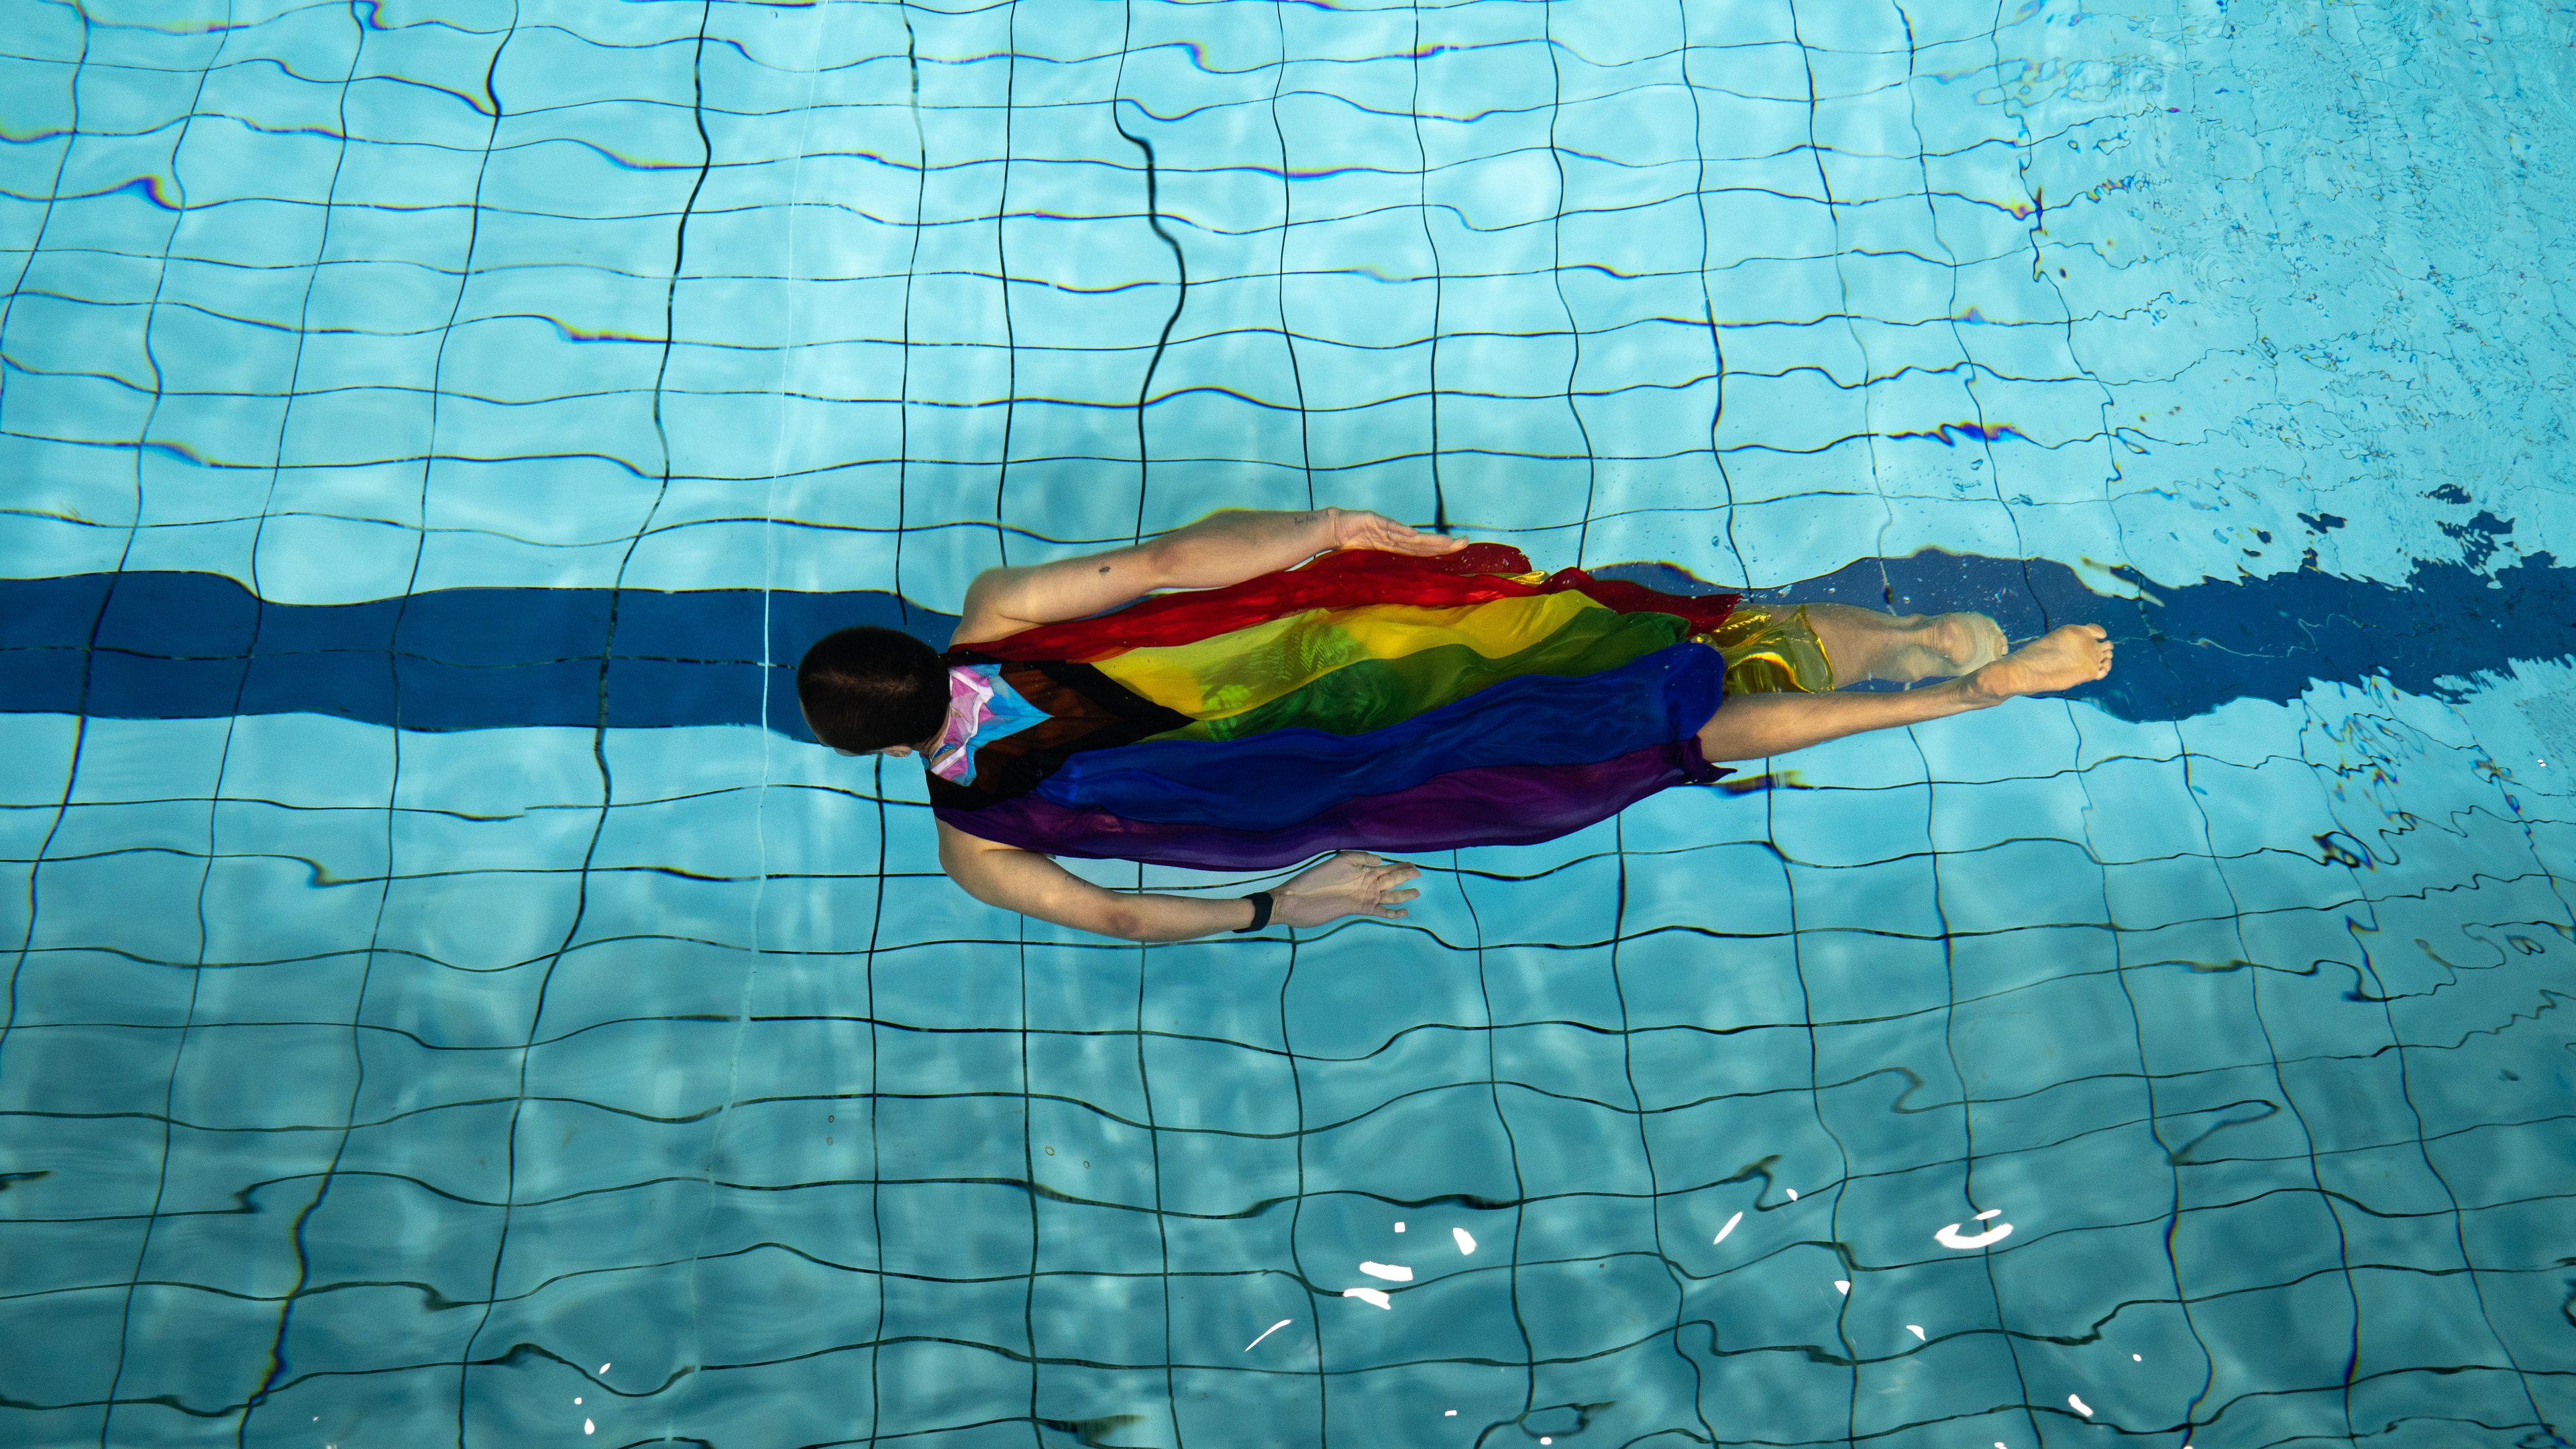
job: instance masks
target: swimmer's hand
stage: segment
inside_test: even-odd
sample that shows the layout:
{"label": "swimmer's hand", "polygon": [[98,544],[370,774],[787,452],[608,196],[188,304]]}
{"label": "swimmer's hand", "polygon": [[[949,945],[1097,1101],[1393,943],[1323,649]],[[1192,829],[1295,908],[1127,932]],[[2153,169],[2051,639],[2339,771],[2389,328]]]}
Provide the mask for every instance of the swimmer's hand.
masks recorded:
{"label": "swimmer's hand", "polygon": [[1427,534],[1372,511],[1330,509],[1334,549],[1367,549],[1419,556],[1449,554],[1467,546],[1468,539]]}
{"label": "swimmer's hand", "polygon": [[1315,926],[1350,914],[1366,915],[1386,919],[1402,919],[1408,913],[1400,907],[1418,897],[1418,890],[1402,888],[1421,873],[1416,867],[1359,851],[1345,850],[1297,874],[1273,892],[1273,922],[1290,926]]}

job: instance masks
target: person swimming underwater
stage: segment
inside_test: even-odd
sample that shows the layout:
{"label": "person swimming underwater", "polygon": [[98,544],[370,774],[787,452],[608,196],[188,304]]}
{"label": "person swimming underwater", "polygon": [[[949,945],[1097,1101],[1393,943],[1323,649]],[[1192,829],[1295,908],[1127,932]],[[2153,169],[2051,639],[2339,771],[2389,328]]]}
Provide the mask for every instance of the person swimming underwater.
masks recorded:
{"label": "person swimming underwater", "polygon": [[[975,899],[1072,928],[1135,941],[1170,941],[1349,917],[1403,918],[1418,869],[1391,854],[1549,839],[1601,821],[1652,792],[1724,774],[1713,762],[1756,760],[1858,733],[1925,722],[2103,678],[2113,649],[2099,625],[2068,625],[2016,650],[1984,615],[1896,616],[1836,603],[1740,609],[1729,595],[1681,596],[1572,569],[1541,575],[1514,549],[1430,535],[1371,512],[1328,508],[1302,512],[1223,511],[1142,544],[1041,565],[987,569],[972,581],[948,652],[888,628],[845,628],[813,644],[798,667],[799,702],[816,739],[844,754],[923,757],[943,869]],[[1108,858],[1220,870],[1274,868],[1326,857],[1273,889],[1234,899],[1114,891],[1080,879],[1054,857]],[[1851,682],[1946,680],[1897,692],[1836,692]]]}

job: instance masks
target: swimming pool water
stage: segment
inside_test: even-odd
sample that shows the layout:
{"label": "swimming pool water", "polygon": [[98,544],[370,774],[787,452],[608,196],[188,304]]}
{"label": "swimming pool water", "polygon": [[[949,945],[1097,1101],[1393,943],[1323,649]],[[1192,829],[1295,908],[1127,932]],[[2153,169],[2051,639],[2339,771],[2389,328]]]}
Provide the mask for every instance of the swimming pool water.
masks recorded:
{"label": "swimming pool water", "polygon": [[[0,1440],[15,1444],[1423,1445],[2564,1444],[2576,1409],[2570,1038],[2576,681],[2567,416],[2574,13],[2542,4],[1284,4],[0,3],[0,954]],[[2118,671],[2086,692],[1808,751],[1548,845],[1432,858],[1411,920],[1139,949],[983,909],[939,877],[916,767],[838,759],[803,738],[781,668],[824,628],[869,619],[938,634],[974,571],[1122,542],[1222,506],[1359,505],[1520,545],[1544,566],[1656,563],[1781,596],[1993,611],[2018,633],[2098,618],[2123,641]],[[1232,880],[1097,866],[1105,882],[1236,891]]]}

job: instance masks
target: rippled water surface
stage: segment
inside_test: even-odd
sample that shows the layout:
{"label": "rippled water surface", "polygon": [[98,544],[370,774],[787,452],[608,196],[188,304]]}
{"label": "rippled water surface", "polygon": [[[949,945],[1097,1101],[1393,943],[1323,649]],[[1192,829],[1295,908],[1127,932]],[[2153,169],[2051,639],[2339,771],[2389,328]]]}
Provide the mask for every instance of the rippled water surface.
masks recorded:
{"label": "rippled water surface", "polygon": [[[13,1444],[1868,1445],[2563,1445],[2576,1415],[2570,1000],[2576,996],[2576,591],[2569,579],[2576,14],[2556,5],[1770,3],[804,5],[0,3],[0,1345],[0,1440]],[[2098,619],[2122,641],[2115,675],[2082,693],[1816,749],[1547,845],[1432,858],[1411,920],[1139,949],[983,909],[939,877],[917,768],[836,758],[805,740],[779,666],[841,622],[942,630],[974,571],[1121,543],[1220,506],[1358,505],[1522,546],[1543,566],[1658,563],[1771,596],[1991,611],[2018,634]],[[1105,882],[1239,891],[1233,881],[1111,866]]]}

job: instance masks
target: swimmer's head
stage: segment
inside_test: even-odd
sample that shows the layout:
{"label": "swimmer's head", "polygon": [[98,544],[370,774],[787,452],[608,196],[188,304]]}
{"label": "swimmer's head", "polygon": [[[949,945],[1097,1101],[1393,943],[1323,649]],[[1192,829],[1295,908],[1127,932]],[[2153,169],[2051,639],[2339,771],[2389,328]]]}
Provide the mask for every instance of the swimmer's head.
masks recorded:
{"label": "swimmer's head", "polygon": [[821,742],[845,754],[911,753],[941,732],[948,702],[947,676],[938,654],[919,639],[895,630],[861,625],[834,632],[809,647],[797,669],[797,691],[806,722]]}

